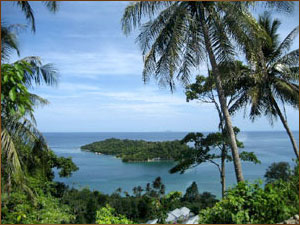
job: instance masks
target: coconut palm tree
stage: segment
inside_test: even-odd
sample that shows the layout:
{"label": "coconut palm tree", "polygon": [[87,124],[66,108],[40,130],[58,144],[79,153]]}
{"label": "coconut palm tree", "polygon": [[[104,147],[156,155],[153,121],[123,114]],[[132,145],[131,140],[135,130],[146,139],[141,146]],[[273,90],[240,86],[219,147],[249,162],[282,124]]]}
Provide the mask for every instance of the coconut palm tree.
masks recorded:
{"label": "coconut palm tree", "polygon": [[[248,36],[242,24],[253,20],[250,14],[246,17],[242,15],[241,5],[228,2],[136,2],[128,6],[125,10],[122,21],[123,29],[125,33],[129,33],[133,27],[137,26],[141,27],[141,32],[137,39],[141,46],[144,58],[144,69],[143,73],[144,81],[148,81],[149,78],[153,73],[159,84],[164,85],[168,84],[172,92],[175,84],[174,79],[177,73],[177,78],[184,84],[188,84],[193,69],[205,60],[206,56],[208,55],[214,77],[216,81],[217,90],[223,116],[225,120],[230,139],[237,181],[243,181],[242,170],[235,137],[221,81],[221,75],[218,68],[218,64],[227,61],[231,61],[234,54],[234,49],[227,34],[234,29],[244,34],[242,35],[246,40]],[[143,15],[149,15],[151,17],[159,13],[153,20],[141,25],[141,19]],[[239,19],[233,19],[231,15],[233,12]],[[239,22],[239,28],[236,27],[238,20]],[[230,25],[227,21],[232,22]]]}
{"label": "coconut palm tree", "polygon": [[236,105],[233,109],[244,106],[250,103],[250,117],[253,121],[257,117],[263,114],[270,118],[271,123],[273,123],[273,118],[279,117],[291,141],[296,157],[299,158],[299,154],[298,147],[284,115],[279,106],[278,101],[282,103],[283,107],[287,104],[299,109],[299,49],[290,51],[291,46],[299,31],[299,27],[294,28],[280,43],[278,29],[280,25],[280,21],[276,19],[272,20],[269,14],[266,13],[260,16],[258,21],[268,35],[268,41],[262,44],[263,59],[260,57],[251,62],[252,67],[251,76],[246,76],[242,79],[244,83],[248,83],[248,85],[244,86],[244,91]]}
{"label": "coconut palm tree", "polygon": [[[171,92],[175,87],[174,79],[175,77],[184,84],[188,84],[192,71],[208,57],[212,70],[217,88],[218,96],[231,144],[234,165],[237,182],[244,180],[235,136],[222,85],[222,77],[218,67],[220,63],[231,61],[234,55],[234,46],[231,40],[235,40],[235,42],[241,46],[243,50],[251,49],[255,49],[259,52],[258,40],[263,40],[265,37],[264,31],[260,28],[248,10],[249,6],[255,3],[233,2],[226,2],[138,2],[132,3],[125,9],[122,20],[122,27],[125,34],[129,34],[133,28],[139,27],[141,31],[137,39],[141,47],[144,59],[144,69],[143,74],[144,82],[147,82],[152,75],[157,79],[160,85],[169,85]],[[289,11],[293,3],[273,3],[266,3],[268,6]],[[147,23],[142,23],[142,17],[147,16],[151,19]],[[254,56],[245,51],[247,59],[249,60]],[[257,43],[250,42],[251,38],[257,40]]]}

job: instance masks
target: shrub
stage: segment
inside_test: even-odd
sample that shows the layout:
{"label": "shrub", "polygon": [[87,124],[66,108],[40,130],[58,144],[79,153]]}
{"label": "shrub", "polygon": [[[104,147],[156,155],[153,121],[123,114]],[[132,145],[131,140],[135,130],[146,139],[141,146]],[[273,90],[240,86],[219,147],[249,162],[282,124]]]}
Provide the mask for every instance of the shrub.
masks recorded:
{"label": "shrub", "polygon": [[233,188],[228,190],[225,198],[219,202],[212,208],[210,208],[200,211],[200,218],[199,223],[236,223],[240,224],[253,223],[277,223],[282,221],[299,212],[299,170],[298,172],[299,165],[297,165],[294,170],[292,175],[288,181],[279,180],[271,184],[267,184],[264,188],[261,185],[262,182],[258,182],[254,184],[247,182],[241,182]]}
{"label": "shrub", "polygon": [[107,204],[106,207],[102,207],[96,214],[96,223],[99,224],[133,224],[133,222],[125,217],[124,215],[117,215],[114,209]]}

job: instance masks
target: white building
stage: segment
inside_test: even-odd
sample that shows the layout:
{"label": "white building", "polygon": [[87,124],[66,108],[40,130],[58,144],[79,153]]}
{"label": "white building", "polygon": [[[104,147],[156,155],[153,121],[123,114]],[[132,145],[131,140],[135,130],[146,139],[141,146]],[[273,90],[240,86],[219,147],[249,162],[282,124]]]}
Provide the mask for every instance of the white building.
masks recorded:
{"label": "white building", "polygon": [[155,220],[150,220],[145,223],[147,224],[156,224],[158,221],[158,219],[153,219]]}
{"label": "white building", "polygon": [[[179,209],[178,208],[168,213],[167,216],[166,222],[169,223],[175,223],[179,222],[182,224],[198,224],[199,218],[199,216],[198,215],[194,216],[196,215],[190,211],[191,210],[186,207],[183,207]],[[158,219],[153,219],[155,220],[150,220],[145,223],[147,224],[156,224],[158,221]]]}
{"label": "white building", "polygon": [[199,217],[197,214],[196,216],[189,218],[186,222],[185,220],[185,224],[198,224],[199,218]]}

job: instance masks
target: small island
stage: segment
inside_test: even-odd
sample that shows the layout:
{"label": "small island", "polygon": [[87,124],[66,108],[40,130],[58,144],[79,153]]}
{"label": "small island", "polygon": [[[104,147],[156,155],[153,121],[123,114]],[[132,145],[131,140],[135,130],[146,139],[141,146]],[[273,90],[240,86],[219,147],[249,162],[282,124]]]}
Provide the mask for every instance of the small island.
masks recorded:
{"label": "small island", "polygon": [[93,142],[93,143],[82,146],[81,147],[82,150],[94,152],[97,154],[115,155],[117,158],[121,158],[123,162],[147,162],[165,160],[174,160],[180,156],[182,152],[188,149],[188,147],[186,144],[182,144],[179,140],[169,141],[156,142],[152,142],[141,140],[131,140],[125,139],[123,140],[114,138],[110,138],[103,141]]}

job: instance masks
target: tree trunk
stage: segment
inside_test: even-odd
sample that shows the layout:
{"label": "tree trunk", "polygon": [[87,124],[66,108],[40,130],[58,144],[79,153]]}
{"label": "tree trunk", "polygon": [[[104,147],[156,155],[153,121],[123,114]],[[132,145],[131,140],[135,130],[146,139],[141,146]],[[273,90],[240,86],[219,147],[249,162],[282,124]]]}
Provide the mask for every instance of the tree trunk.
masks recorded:
{"label": "tree trunk", "polygon": [[204,7],[202,2],[198,5],[200,5],[200,17],[199,17],[203,32],[206,49],[208,53],[209,58],[212,68],[213,75],[215,79],[217,90],[218,96],[220,103],[222,112],[224,117],[227,130],[230,140],[231,148],[235,171],[237,182],[244,181],[238,150],[234,131],[232,125],[231,119],[230,116],[226,102],[226,100],[224,92],[222,85],[221,77],[215,57],[212,48],[211,42],[209,38],[209,34],[207,25],[204,16]]}
{"label": "tree trunk", "polygon": [[292,144],[293,148],[294,151],[297,158],[298,160],[299,158],[299,152],[298,147],[291,131],[282,113],[281,112],[281,111],[274,98],[272,98],[273,104],[274,105],[277,112],[285,129],[286,129],[286,133],[287,132]]}
{"label": "tree trunk", "polygon": [[226,190],[225,181],[225,161],[226,151],[226,147],[224,143],[223,145],[221,159],[221,177],[222,193],[222,200],[225,196],[225,188]]}

